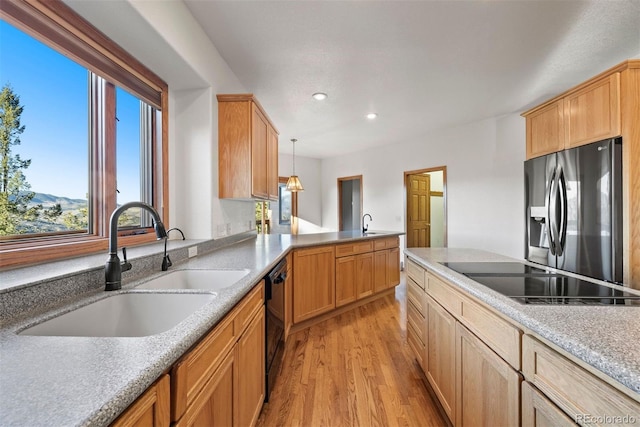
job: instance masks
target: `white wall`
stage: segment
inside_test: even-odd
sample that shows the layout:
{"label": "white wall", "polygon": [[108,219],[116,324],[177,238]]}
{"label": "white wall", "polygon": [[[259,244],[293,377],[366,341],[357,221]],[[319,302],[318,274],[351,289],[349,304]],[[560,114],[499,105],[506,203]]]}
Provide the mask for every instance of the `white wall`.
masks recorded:
{"label": "white wall", "polygon": [[[299,233],[301,234],[325,231],[322,227],[322,196],[321,161],[318,159],[303,157],[296,155],[296,173],[299,177],[305,190],[302,192],[298,193],[298,201]],[[293,171],[292,155],[279,153],[279,176],[283,177],[287,177],[291,175]]]}
{"label": "white wall", "polygon": [[393,142],[389,145],[322,161],[322,220],[322,226],[337,230],[337,194],[336,179],[341,176],[363,175],[363,199],[364,211],[372,215],[371,229],[405,231],[403,172],[439,166],[447,166],[447,226],[449,247],[479,248],[519,258],[523,257],[524,234],[523,205],[523,163],[525,155],[525,122],[518,114],[489,119],[431,133],[407,142]]}

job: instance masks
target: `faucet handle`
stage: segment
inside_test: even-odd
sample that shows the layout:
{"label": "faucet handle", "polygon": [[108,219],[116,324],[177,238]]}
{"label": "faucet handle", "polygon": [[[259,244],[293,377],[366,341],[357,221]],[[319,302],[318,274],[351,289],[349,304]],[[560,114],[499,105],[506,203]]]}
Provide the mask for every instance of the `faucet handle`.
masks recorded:
{"label": "faucet handle", "polygon": [[123,247],[122,249],[124,261],[121,264],[121,271],[127,271],[131,269],[132,267],[132,265],[129,261],[128,263],[126,252],[126,247]]}

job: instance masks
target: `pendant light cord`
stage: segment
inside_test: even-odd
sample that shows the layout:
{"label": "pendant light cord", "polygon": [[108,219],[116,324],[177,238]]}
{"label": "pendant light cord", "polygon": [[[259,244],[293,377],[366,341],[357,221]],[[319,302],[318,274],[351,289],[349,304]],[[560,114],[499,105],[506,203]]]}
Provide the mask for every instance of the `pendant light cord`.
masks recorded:
{"label": "pendant light cord", "polygon": [[291,139],[293,147],[293,171],[292,175],[296,176],[295,171],[295,142],[298,140],[294,138],[295,139]]}

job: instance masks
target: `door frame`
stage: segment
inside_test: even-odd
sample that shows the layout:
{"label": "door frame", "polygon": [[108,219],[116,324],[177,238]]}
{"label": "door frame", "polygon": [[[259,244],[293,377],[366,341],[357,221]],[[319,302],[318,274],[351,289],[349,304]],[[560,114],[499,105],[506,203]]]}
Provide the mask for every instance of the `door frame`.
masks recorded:
{"label": "door frame", "polygon": [[[403,186],[404,184],[404,226],[405,236],[408,231],[407,227],[408,221],[408,207],[407,198],[409,187],[407,184],[409,176],[414,175],[423,174],[429,172],[435,172],[442,171],[443,175],[443,193],[442,191],[444,214],[444,239],[443,237],[444,247],[448,247],[447,218],[447,181],[446,166],[440,166],[416,170],[406,171],[404,173]],[[407,240],[405,237],[404,241],[404,247],[407,248]]]}
{"label": "door frame", "polygon": [[360,183],[360,211],[363,212],[363,179],[362,175],[353,175],[355,176],[341,177],[337,178],[338,198],[338,213],[337,211],[338,219],[338,231],[342,230],[342,189],[341,185],[342,181],[348,181],[356,179],[359,179]]}

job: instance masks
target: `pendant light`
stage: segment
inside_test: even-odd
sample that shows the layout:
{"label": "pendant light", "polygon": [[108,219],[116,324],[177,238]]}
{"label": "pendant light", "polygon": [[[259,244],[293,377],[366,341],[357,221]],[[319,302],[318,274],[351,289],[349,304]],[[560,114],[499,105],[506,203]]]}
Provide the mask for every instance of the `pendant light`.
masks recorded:
{"label": "pendant light", "polygon": [[286,189],[291,192],[296,192],[305,191],[301,183],[299,177],[295,173],[295,143],[298,139],[291,139],[293,147],[293,174],[289,178],[286,185]]}

